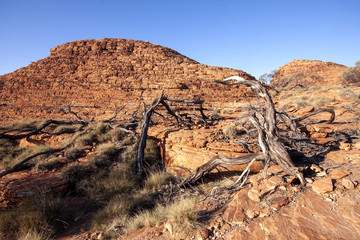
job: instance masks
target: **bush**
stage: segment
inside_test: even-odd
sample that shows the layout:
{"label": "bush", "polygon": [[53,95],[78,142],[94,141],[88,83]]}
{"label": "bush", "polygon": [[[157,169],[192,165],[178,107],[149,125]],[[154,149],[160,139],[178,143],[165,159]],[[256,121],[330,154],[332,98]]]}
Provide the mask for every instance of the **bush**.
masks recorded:
{"label": "bush", "polygon": [[138,229],[142,227],[150,227],[157,226],[166,221],[170,222],[173,226],[175,231],[183,236],[187,235],[199,225],[198,217],[198,213],[195,208],[197,202],[197,198],[184,198],[165,206],[158,204],[155,209],[151,211],[149,210],[143,211],[138,214],[128,221],[126,226],[127,230]]}
{"label": "bush", "polygon": [[62,176],[65,182],[69,185],[69,189],[70,193],[74,193],[78,191],[78,186],[81,180],[91,177],[92,171],[88,166],[86,166],[76,163],[72,163],[74,164],[69,164],[69,165],[62,169]]}
{"label": "bush", "polygon": [[58,135],[66,133],[74,133],[82,127],[82,125],[78,124],[74,124],[76,125],[63,125],[55,126],[57,127],[53,130],[53,134],[54,133]]}
{"label": "bush", "polygon": [[354,66],[356,67],[352,67],[342,73],[339,80],[343,83],[346,84],[356,83],[360,83],[360,66]]}
{"label": "bush", "polygon": [[41,172],[53,170],[53,169],[61,167],[63,164],[58,161],[60,160],[56,157],[52,157],[52,158],[41,161],[38,162],[33,168],[35,172]]}
{"label": "bush", "polygon": [[164,171],[158,171],[154,172],[151,172],[150,174],[145,181],[144,186],[145,188],[150,190],[152,189],[156,189],[167,183],[172,179],[173,179],[172,175]]}
{"label": "bush", "polygon": [[64,153],[65,158],[70,161],[74,161],[81,157],[85,156],[86,154],[85,150],[81,148],[76,147],[72,147],[74,148],[71,148]]}
{"label": "bush", "polygon": [[42,120],[26,119],[21,119],[3,127],[5,129],[13,130],[16,129],[35,129],[42,125],[45,121],[46,120]]}
{"label": "bush", "polygon": [[232,124],[229,124],[225,126],[224,126],[222,130],[225,135],[230,138],[236,138],[238,134],[238,131],[235,124],[234,123],[230,123]]}

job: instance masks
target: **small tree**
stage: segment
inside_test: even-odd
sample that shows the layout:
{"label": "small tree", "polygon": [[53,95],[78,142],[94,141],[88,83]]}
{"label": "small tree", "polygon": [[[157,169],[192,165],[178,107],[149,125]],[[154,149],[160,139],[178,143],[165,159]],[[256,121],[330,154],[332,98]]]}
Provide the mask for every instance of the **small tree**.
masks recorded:
{"label": "small tree", "polygon": [[355,65],[356,66],[360,66],[360,60],[356,62]]}
{"label": "small tree", "polygon": [[269,84],[272,79],[273,79],[275,74],[277,70],[276,68],[274,71],[273,69],[270,73],[266,73],[262,74],[259,78],[259,81],[265,84]]}

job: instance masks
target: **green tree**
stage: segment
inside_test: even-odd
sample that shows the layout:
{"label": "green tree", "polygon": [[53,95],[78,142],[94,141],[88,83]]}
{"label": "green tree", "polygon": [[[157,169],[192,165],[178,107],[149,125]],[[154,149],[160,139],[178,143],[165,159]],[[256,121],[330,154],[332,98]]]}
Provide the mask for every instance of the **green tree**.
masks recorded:
{"label": "green tree", "polygon": [[276,68],[274,71],[273,69],[270,73],[266,73],[262,74],[259,78],[259,81],[266,84],[269,84],[272,79],[273,79],[275,74],[277,70]]}

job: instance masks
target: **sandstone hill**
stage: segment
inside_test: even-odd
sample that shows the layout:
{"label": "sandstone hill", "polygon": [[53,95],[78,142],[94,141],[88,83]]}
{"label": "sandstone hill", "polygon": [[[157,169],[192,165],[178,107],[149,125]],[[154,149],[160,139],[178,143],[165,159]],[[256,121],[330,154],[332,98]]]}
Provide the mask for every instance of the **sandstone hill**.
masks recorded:
{"label": "sandstone hill", "polygon": [[59,117],[58,111],[62,106],[70,104],[80,107],[91,107],[92,114],[103,115],[114,109],[114,105],[122,106],[127,103],[133,106],[141,100],[147,102],[153,99],[165,88],[165,94],[173,97],[194,99],[199,98],[212,102],[216,101],[223,102],[233,101],[241,96],[242,91],[234,91],[214,83],[211,81],[235,75],[241,76],[247,79],[255,79],[251,75],[239,70],[204,65],[186,57],[171,49],[147,42],[121,39],[101,39],[99,40],[83,40],[66,43],[51,49],[51,55],[43,59],[33,63],[12,73],[0,76],[1,95],[0,102],[0,107],[2,114],[0,121],[8,121],[25,118]]}
{"label": "sandstone hill", "polygon": [[314,85],[320,86],[331,85],[337,85],[341,83],[338,80],[342,72],[348,69],[346,66],[330,62],[324,62],[316,60],[294,60],[282,66],[277,70],[271,83],[272,85],[282,87],[288,86],[292,86],[298,84],[309,86]]}

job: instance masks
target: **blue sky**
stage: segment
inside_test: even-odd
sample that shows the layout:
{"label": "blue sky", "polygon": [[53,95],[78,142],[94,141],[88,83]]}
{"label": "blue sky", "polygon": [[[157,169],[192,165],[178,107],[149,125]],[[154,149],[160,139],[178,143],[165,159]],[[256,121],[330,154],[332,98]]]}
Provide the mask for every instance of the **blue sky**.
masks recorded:
{"label": "blue sky", "polygon": [[304,59],[330,61],[352,67],[360,58],[360,0],[246,0],[163,0],[129,0],[125,1],[119,0],[60,0],[0,0],[0,74],[8,73],[48,56],[50,48],[73,40],[109,38],[123,38],[147,41],[169,47],[203,64],[241,69],[257,77],[281,66],[294,59]]}

